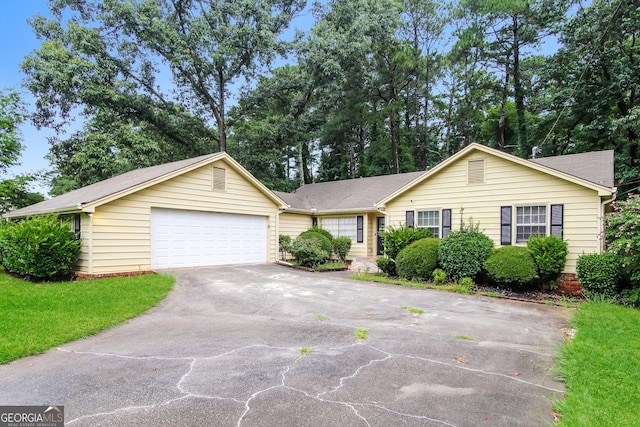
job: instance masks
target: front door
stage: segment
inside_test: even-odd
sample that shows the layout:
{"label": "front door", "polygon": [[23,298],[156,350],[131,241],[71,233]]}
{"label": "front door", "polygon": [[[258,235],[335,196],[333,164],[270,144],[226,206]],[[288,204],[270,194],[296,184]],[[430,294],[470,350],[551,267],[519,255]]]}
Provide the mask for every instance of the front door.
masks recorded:
{"label": "front door", "polygon": [[385,229],[385,218],[383,217],[377,217],[377,247],[376,254],[378,255],[382,255],[384,250],[383,239],[381,235],[381,234]]}

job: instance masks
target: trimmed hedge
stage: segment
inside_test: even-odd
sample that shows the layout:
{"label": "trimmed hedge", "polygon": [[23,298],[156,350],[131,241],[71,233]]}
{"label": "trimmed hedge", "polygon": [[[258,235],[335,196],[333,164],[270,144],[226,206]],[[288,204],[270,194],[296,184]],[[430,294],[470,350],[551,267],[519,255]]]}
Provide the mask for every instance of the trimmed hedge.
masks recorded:
{"label": "trimmed hedge", "polygon": [[527,241],[527,246],[533,258],[540,276],[544,280],[551,280],[556,278],[563,270],[566,263],[568,252],[568,243],[553,235],[551,236],[536,236],[530,237]]}
{"label": "trimmed hedge", "polygon": [[382,272],[388,276],[396,276],[397,274],[396,264],[394,260],[390,258],[384,257],[379,257],[376,262],[377,266]]}
{"label": "trimmed hedge", "polygon": [[303,239],[317,239],[321,244],[322,249],[327,252],[330,256],[333,250],[332,238],[330,239],[326,237],[325,233],[314,231],[309,230],[300,234],[298,238]]}
{"label": "trimmed hedge", "polygon": [[333,251],[341,262],[346,262],[347,255],[351,249],[352,242],[350,238],[346,237],[337,237],[333,239]]}
{"label": "trimmed hedge", "polygon": [[70,230],[69,225],[61,222],[57,216],[43,216],[32,218],[15,223],[7,223],[0,230],[0,253],[2,264],[7,271],[22,276],[38,279],[49,279],[63,277],[71,273],[79,254],[81,243]]}
{"label": "trimmed hedge", "polygon": [[426,238],[414,242],[401,250],[396,259],[396,267],[400,277],[412,280],[413,279],[428,280],[432,278],[432,274],[438,262],[438,247],[441,240],[437,238]]}
{"label": "trimmed hedge", "polygon": [[505,246],[493,250],[493,252],[485,262],[483,266],[485,271],[492,282],[500,286],[515,287],[520,287],[529,283],[535,279],[537,274],[536,265],[527,247],[511,246]]}
{"label": "trimmed hedge", "polygon": [[450,279],[455,280],[465,277],[473,278],[481,271],[483,264],[490,255],[493,247],[493,241],[487,236],[481,232],[473,229],[467,229],[459,231],[454,231],[442,239],[441,239],[438,251],[438,259],[442,269],[446,272]]}
{"label": "trimmed hedge", "polygon": [[301,234],[301,235],[305,235],[307,233],[319,233],[323,235],[325,237],[331,242],[333,242],[334,238],[334,236],[328,231],[318,226],[316,226],[310,228]]}
{"label": "trimmed hedge", "polygon": [[331,253],[324,249],[321,240],[315,237],[307,237],[305,238],[299,237],[292,243],[291,252],[298,264],[305,267],[313,268],[320,264],[324,263],[329,257]]}
{"label": "trimmed hedge", "polygon": [[423,228],[414,228],[404,225],[399,227],[389,227],[388,231],[379,232],[383,240],[384,254],[390,258],[395,260],[400,251],[415,241],[433,236],[429,229]]}
{"label": "trimmed hedge", "polygon": [[584,254],[579,257],[576,265],[577,277],[584,291],[585,296],[590,297],[590,296],[601,295],[612,298],[617,295],[622,273],[622,266],[620,258],[614,254],[610,253],[604,253],[602,254]]}

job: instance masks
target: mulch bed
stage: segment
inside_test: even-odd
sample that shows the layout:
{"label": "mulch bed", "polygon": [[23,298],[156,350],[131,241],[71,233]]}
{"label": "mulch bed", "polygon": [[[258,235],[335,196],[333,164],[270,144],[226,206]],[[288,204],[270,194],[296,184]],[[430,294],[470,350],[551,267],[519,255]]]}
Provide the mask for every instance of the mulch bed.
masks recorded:
{"label": "mulch bed", "polygon": [[475,289],[479,292],[490,292],[500,294],[499,297],[524,301],[546,303],[552,302],[557,304],[571,302],[580,302],[584,301],[584,296],[576,296],[550,291],[546,292],[532,289],[527,289],[519,291],[518,292],[495,287],[481,285],[477,285]]}

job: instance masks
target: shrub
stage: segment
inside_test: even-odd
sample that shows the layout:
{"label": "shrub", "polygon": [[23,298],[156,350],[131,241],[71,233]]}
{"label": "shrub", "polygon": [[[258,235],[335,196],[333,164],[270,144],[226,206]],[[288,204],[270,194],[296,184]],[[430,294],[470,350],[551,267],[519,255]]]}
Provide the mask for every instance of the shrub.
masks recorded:
{"label": "shrub", "polygon": [[453,231],[441,240],[438,251],[438,257],[440,265],[450,278],[454,280],[465,277],[474,278],[481,270],[483,264],[490,255],[493,247],[493,242],[488,236],[477,230],[466,229],[459,231]]}
{"label": "shrub", "polygon": [[305,235],[307,233],[319,233],[323,235],[325,237],[331,242],[334,240],[334,236],[328,231],[318,226],[317,226],[309,228],[306,232],[301,233],[301,235]]}
{"label": "shrub", "polygon": [[616,297],[622,271],[621,259],[613,253],[605,253],[603,254],[584,254],[579,257],[576,264],[577,276],[586,296],[601,295],[607,297]]}
{"label": "shrub", "polygon": [[350,238],[346,237],[338,237],[333,239],[333,251],[341,262],[346,262],[347,255],[351,249],[351,245],[352,243]]}
{"label": "shrub", "polygon": [[434,284],[446,284],[447,282],[447,275],[445,271],[441,269],[438,268],[433,271],[432,275]]}
{"label": "shrub", "polygon": [[9,223],[2,227],[0,234],[0,252],[4,268],[9,272],[30,278],[45,279],[60,277],[70,274],[78,257],[80,248],[80,242],[70,230],[69,225],[61,222],[56,216],[42,216],[21,221],[17,223]]}
{"label": "shrub", "polygon": [[382,272],[388,276],[396,276],[397,274],[396,264],[394,260],[390,258],[384,257],[379,257],[376,262],[378,267]]}
{"label": "shrub", "polygon": [[553,235],[551,236],[536,236],[530,237],[527,241],[527,246],[536,265],[537,271],[542,280],[553,280],[562,272],[565,266],[568,252],[568,243]]}
{"label": "shrub", "polygon": [[325,234],[313,231],[306,231],[300,234],[299,238],[304,239],[311,239],[309,238],[317,239],[321,243],[322,249],[328,253],[328,257],[332,253],[333,249],[332,239],[327,238]]}
{"label": "shrub", "polygon": [[326,261],[329,257],[330,253],[324,249],[321,241],[314,237],[310,237],[304,238],[298,237],[292,244],[291,252],[298,264],[305,267],[315,268],[318,265]]}
{"label": "shrub", "polygon": [[281,258],[284,259],[286,253],[290,253],[291,251],[291,237],[287,235],[279,235],[279,249],[281,254]]}
{"label": "shrub", "polygon": [[384,250],[384,254],[395,260],[400,251],[415,241],[433,236],[432,235],[429,229],[423,228],[414,228],[404,225],[399,227],[390,227],[387,231],[379,232],[383,239]]}
{"label": "shrub", "polygon": [[438,246],[441,239],[433,238],[425,238],[412,243],[400,251],[396,259],[396,267],[400,277],[408,279],[418,279],[427,280],[431,278],[438,261]]}
{"label": "shrub", "polygon": [[609,214],[605,217],[605,231],[604,236],[608,251],[620,257],[622,261],[622,267],[629,278],[633,286],[640,286],[640,195],[630,195],[626,200],[614,201],[612,204],[613,212]]}
{"label": "shrub", "polygon": [[473,279],[469,277],[464,277],[458,280],[458,284],[465,287],[471,288],[474,286],[475,286]]}
{"label": "shrub", "polygon": [[528,248],[516,246],[505,246],[494,250],[487,260],[484,263],[483,267],[491,281],[498,285],[512,287],[518,287],[532,282],[536,275],[536,266]]}

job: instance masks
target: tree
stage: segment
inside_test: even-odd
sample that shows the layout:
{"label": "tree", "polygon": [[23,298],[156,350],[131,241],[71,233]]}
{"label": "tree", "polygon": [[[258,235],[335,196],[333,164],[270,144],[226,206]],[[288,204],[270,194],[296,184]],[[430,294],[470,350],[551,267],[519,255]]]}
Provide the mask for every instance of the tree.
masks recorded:
{"label": "tree", "polygon": [[[219,151],[227,150],[227,109],[230,88],[241,81],[253,78],[263,65],[268,64],[286,49],[278,37],[304,4],[302,0],[146,0],[58,0],[50,3],[52,19],[37,16],[30,22],[37,36],[43,40],[41,47],[24,59],[22,69],[27,74],[26,85],[36,97],[35,124],[63,128],[78,112],[90,118],[102,112],[117,120],[116,128],[130,123],[147,128],[169,140],[183,153],[194,155],[203,149],[201,141],[208,141],[206,152],[215,150],[210,141],[216,141]],[[107,123],[101,123],[107,133],[112,132]],[[97,131],[90,127],[84,133]]]}
{"label": "tree", "polygon": [[9,90],[0,90],[0,172],[6,172],[7,168],[17,164],[23,147],[21,141],[21,136],[19,131],[19,127],[27,117],[23,106],[17,93]]}
{"label": "tree", "polygon": [[259,80],[255,89],[244,94],[240,99],[238,105],[230,111],[232,133],[230,140],[230,153],[269,188],[281,191],[290,191],[312,181],[310,170],[310,147],[313,143],[313,130],[319,126],[314,109],[314,87],[310,78],[299,66],[284,66],[274,70],[272,77],[264,77]]}
{"label": "tree", "polygon": [[[0,173],[6,173],[9,167],[17,164],[23,148],[22,139],[19,128],[26,118],[26,112],[18,94],[14,91],[5,89],[0,91]],[[45,199],[41,194],[30,191],[30,184],[37,178],[29,175],[23,175],[15,178],[0,180],[0,215],[12,210],[24,207]]]}
{"label": "tree", "polygon": [[544,69],[544,76],[541,80],[547,99],[547,107],[540,124],[542,139],[540,146],[546,156],[607,149],[615,149],[616,176],[621,194],[637,189],[640,178],[640,128],[638,119],[640,112],[640,45],[640,1],[635,0],[627,2],[604,1],[590,7],[579,9],[574,17],[565,25],[560,40],[563,45]]}

